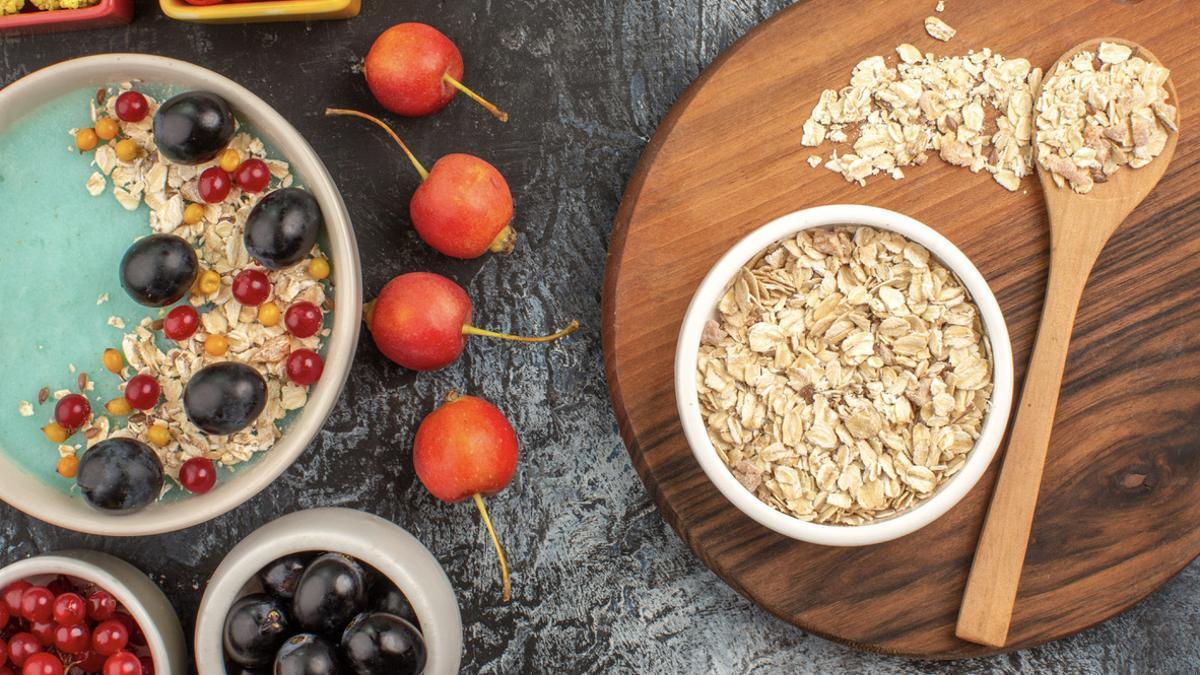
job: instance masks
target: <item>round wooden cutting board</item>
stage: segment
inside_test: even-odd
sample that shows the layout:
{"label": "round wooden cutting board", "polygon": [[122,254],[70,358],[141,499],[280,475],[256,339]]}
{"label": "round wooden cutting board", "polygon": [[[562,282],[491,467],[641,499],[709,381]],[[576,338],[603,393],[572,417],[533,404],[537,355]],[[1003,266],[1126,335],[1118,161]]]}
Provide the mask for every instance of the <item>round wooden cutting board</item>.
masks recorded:
{"label": "round wooden cutting board", "polygon": [[1043,300],[1048,262],[1048,225],[1037,180],[1027,177],[1018,193],[1007,192],[989,177],[932,160],[900,181],[875,176],[863,189],[805,161],[814,153],[828,159],[830,147],[802,148],[800,128],[823,89],[844,87],[855,63],[877,53],[894,62],[894,47],[904,41],[941,55],[986,47],[1044,68],[1071,46],[1098,35],[1121,36],[1147,45],[1172,71],[1185,116],[1178,150],[1164,180],[1109,242],[1084,293],[1069,358],[1049,458],[1008,645],[1019,649],[1065,636],[1105,620],[1144,598],[1200,554],[1200,311],[1200,143],[1187,112],[1200,109],[1200,3],[1190,0],[1126,3],[1107,0],[1012,3],[989,0],[950,0],[940,17],[959,31],[950,43],[938,43],[923,32],[922,20],[933,13],[934,2],[809,0],[785,10],[734,45],[690,87],[660,126],[629,184],[613,233],[604,297],[604,346],[611,397],[632,460],[666,519],[703,561],[725,581],[770,612],[806,630],[868,649],[923,657],[957,658],[996,651],[955,639],[953,626],[998,465],[954,510],[921,531],[885,545],[842,549],[804,544],[779,536],[741,515],[711,485],[690,453],[677,419],[673,386],[673,355],[680,322],[694,289],[717,258],[748,231],[788,212],[824,203],[866,203],[907,213],[939,230],[972,258],[998,297],[1012,334],[1018,382],[1023,378]]}

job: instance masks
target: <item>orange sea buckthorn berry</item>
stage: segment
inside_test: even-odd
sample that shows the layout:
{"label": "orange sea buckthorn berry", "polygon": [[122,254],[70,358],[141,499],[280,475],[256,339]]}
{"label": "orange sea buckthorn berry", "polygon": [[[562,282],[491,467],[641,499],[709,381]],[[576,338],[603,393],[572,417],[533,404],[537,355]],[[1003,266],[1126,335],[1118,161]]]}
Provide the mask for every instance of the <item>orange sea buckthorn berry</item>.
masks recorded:
{"label": "orange sea buckthorn berry", "polygon": [[126,162],[131,162],[137,158],[140,152],[140,148],[136,142],[131,139],[126,138],[118,141],[115,147],[116,154],[119,160]]}
{"label": "orange sea buckthorn berry", "polygon": [[107,348],[103,353],[102,359],[104,367],[109,371],[115,374],[120,374],[124,366],[124,360],[120,351],[114,348]]}
{"label": "orange sea buckthorn berry", "polygon": [[42,430],[47,439],[52,442],[60,444],[65,442],[70,435],[68,431],[56,422],[49,422]]}
{"label": "orange sea buckthorn berry", "polygon": [[85,152],[93,150],[99,142],[99,138],[96,131],[91,128],[85,128],[78,131],[75,135],[75,142],[76,146],[80,151]]}
{"label": "orange sea buckthorn berry", "polygon": [[200,222],[203,218],[205,213],[205,209],[203,205],[196,203],[191,203],[185,208],[183,216],[183,221],[185,224],[192,225]]}
{"label": "orange sea buckthorn berry", "polygon": [[114,119],[110,117],[104,117],[97,120],[95,127],[95,131],[99,138],[106,141],[111,140],[117,137],[120,131],[118,122]]}
{"label": "orange sea buckthorn berry", "polygon": [[224,335],[212,334],[206,338],[204,344],[205,351],[209,356],[218,357],[224,355],[227,351],[229,347],[229,341]]}
{"label": "orange sea buckthorn berry", "polygon": [[308,263],[308,273],[310,277],[318,281],[323,280],[329,277],[331,272],[329,261],[323,257],[315,257]]}
{"label": "orange sea buckthorn berry", "polygon": [[242,159],[238,151],[231,148],[225,150],[220,154],[219,161],[220,168],[227,173],[232,173],[237,170],[241,163]]}
{"label": "orange sea buckthorn berry", "polygon": [[59,475],[65,478],[71,479],[76,477],[79,464],[78,458],[73,455],[68,455],[60,458],[56,466],[56,470]]}

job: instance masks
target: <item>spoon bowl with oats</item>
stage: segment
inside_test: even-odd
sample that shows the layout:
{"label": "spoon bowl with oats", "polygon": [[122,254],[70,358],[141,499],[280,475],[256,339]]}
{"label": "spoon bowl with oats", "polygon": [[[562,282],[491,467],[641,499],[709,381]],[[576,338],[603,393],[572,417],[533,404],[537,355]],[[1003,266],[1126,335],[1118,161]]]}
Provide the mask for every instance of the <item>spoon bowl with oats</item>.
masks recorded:
{"label": "spoon bowl with oats", "polygon": [[998,647],[1005,645],[1027,547],[1077,309],[1090,273],[1108,239],[1160,181],[1175,151],[1179,128],[1178,98],[1167,69],[1143,46],[1114,37],[1087,41],[1068,50],[1047,72],[1035,97],[1036,160],[1050,220],[1051,264],[1041,323],[1008,447],[967,583],[956,632],[961,639]]}

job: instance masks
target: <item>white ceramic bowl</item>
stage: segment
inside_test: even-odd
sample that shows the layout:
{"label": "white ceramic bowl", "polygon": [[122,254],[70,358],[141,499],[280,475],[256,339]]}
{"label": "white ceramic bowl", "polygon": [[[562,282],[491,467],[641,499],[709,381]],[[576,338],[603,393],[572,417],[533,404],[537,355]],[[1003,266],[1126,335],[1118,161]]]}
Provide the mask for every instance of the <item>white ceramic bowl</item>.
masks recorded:
{"label": "white ceramic bowl", "polygon": [[29,558],[0,569],[0,589],[18,580],[31,580],[35,585],[47,582],[57,575],[65,575],[90,582],[112,594],[134,619],[145,635],[156,671],[167,675],[187,672],[187,651],[183,630],[173,607],[160,589],[143,573],[125,561],[97,551],[75,550]]}
{"label": "white ceramic bowl", "polygon": [[262,137],[279,151],[318,200],[325,218],[325,237],[334,272],[333,296],[335,307],[322,378],[310,391],[308,402],[272,449],[253,463],[221,481],[210,493],[169,502],[158,502],[135,514],[115,517],[89,508],[79,497],[30,476],[0,450],[0,498],[36,518],[69,529],[111,536],[147,535],[178,530],[210,520],[234,508],[258,493],[289,467],[314,438],[335,403],[347,377],[359,335],[362,300],[360,262],[349,215],[334,182],[316,153],[287,121],[253,93],[221,75],[192,64],[158,56],[135,54],[108,54],[70,60],[39,70],[0,90],[0,132],[42,104],[78,89],[132,80],[214,91],[230,102],[238,118],[254,125]]}
{"label": "white ceramic bowl", "polygon": [[226,615],[237,599],[258,589],[254,574],[275,560],[288,554],[304,552],[336,552],[346,554],[374,568],[393,582],[408,599],[418,617],[428,654],[424,675],[452,675],[458,672],[462,650],[462,628],[460,611],[450,581],[436,559],[415,537],[395,524],[371,514],[343,508],[325,508],[297,512],[278,519],[253,532],[230,551],[210,579],[199,608],[195,637],[196,666],[200,675],[224,675],[223,630]]}
{"label": "white ceramic bowl", "polygon": [[[795,539],[822,545],[853,546],[873,544],[895,539],[922,528],[947,512],[974,486],[995,455],[1007,427],[1013,392],[1013,370],[1011,344],[1003,315],[985,279],[964,254],[940,233],[912,218],[886,209],[860,205],[829,205],[802,210],[778,218],[747,235],[716,263],[697,289],[683,320],[675,360],[675,385],[678,410],[685,436],[698,463],[719,491],[743,513],[773,531]],[[825,525],[803,521],[773,509],[753,495],[733,475],[715,450],[702,419],[695,376],[701,335],[718,302],[741,267],[770,245],[806,229],[845,224],[862,225],[896,232],[925,247],[963,282],[979,309],[984,330],[990,342],[993,359],[993,391],[990,408],[984,420],[980,436],[961,471],[937,489],[931,497],[894,517],[858,526]]]}

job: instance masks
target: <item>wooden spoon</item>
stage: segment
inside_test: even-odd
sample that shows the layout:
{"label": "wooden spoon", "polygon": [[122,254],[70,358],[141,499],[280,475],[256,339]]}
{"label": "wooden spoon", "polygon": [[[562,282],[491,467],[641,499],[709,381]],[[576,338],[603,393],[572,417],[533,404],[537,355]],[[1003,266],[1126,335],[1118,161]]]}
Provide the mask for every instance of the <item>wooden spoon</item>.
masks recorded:
{"label": "wooden spoon", "polygon": [[[1147,165],[1135,170],[1125,165],[1087,194],[1077,194],[1068,185],[1059,189],[1048,170],[1038,167],[1050,221],[1051,257],[1048,286],[1037,338],[1005,456],[968,579],[955,633],[960,639],[1001,648],[1006,643],[1050,439],[1067,354],[1079,301],[1093,266],[1110,236],[1158,183],[1174,153],[1178,135],[1172,132],[1161,154]],[[1043,81],[1050,78],[1060,63],[1082,50],[1095,51],[1101,42],[1117,42],[1133,48],[1135,55],[1159,64],[1151,52],[1134,43],[1113,38],[1086,41],[1068,51],[1049,69]],[[1171,104],[1178,106],[1180,101],[1170,80],[1165,84]],[[1040,90],[1034,94],[1035,106],[1040,96]]]}

